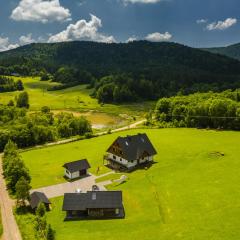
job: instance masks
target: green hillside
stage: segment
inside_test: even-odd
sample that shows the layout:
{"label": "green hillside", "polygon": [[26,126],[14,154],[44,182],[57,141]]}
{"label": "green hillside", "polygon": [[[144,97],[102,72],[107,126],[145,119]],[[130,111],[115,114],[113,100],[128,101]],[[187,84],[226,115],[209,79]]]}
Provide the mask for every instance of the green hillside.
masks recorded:
{"label": "green hillside", "polygon": [[240,60],[240,43],[232,45],[225,47],[214,48],[210,48],[204,49],[212,53],[224,55],[235,59]]}
{"label": "green hillside", "polygon": [[63,83],[66,87],[85,83],[89,83],[95,90],[93,94],[100,102],[118,102],[135,101],[141,99],[155,99],[159,97],[173,95],[180,91],[187,93],[212,90],[217,91],[228,89],[234,89],[240,87],[240,62],[230,58],[214,54],[175,43],[155,43],[144,41],[138,41],[130,43],[111,44],[88,42],[72,42],[49,44],[33,44],[25,46],[6,52],[0,53],[0,74],[18,73],[23,75],[36,74],[47,71],[54,75],[54,80]]}

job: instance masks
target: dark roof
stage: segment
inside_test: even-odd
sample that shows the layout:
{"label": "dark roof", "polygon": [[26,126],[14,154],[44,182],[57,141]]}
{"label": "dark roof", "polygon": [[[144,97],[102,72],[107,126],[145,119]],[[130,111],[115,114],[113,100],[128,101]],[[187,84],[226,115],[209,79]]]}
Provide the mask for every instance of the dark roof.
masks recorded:
{"label": "dark roof", "polygon": [[68,170],[70,173],[78,171],[88,169],[90,168],[90,165],[86,159],[82,159],[84,160],[80,160],[67,163],[62,166]]}
{"label": "dark roof", "polygon": [[33,209],[37,207],[40,203],[50,204],[51,203],[44,193],[40,192],[33,192],[30,196],[30,204]]}
{"label": "dark roof", "polygon": [[[123,151],[122,156],[124,158],[127,160],[135,160],[140,158],[144,153],[145,152],[151,156],[158,154],[146,134],[136,134],[138,135],[134,135],[125,137],[118,137],[114,143],[117,143]],[[110,147],[107,151],[107,152],[111,152],[114,154],[110,149],[112,148]]]}
{"label": "dark roof", "polygon": [[96,208],[123,208],[122,201],[122,192],[120,191],[89,191],[86,193],[66,193],[64,194],[64,198],[62,210],[64,211],[73,210],[84,210]]}

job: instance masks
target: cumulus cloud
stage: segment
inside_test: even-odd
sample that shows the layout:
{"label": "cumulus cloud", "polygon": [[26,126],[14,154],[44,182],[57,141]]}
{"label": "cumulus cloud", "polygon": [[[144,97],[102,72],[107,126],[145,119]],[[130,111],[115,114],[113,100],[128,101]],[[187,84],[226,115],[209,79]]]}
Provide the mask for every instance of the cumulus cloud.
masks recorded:
{"label": "cumulus cloud", "polygon": [[98,32],[100,27],[101,29],[102,25],[101,19],[91,14],[91,19],[88,21],[84,20],[84,19],[80,20],[74,24],[70,24],[65,30],[55,35],[50,36],[48,42],[61,42],[66,41],[83,40],[87,40],[99,42],[105,42],[109,43],[116,42],[115,38],[112,36],[108,36]]}
{"label": "cumulus cloud", "polygon": [[122,1],[126,4],[131,3],[133,4],[138,3],[147,4],[151,4],[163,1],[164,0],[124,0]]}
{"label": "cumulus cloud", "polygon": [[12,44],[9,42],[9,38],[4,38],[0,37],[0,52],[6,51],[12,49],[19,47],[19,45],[17,44]]}
{"label": "cumulus cloud", "polygon": [[162,33],[157,32],[149,34],[148,34],[145,39],[149,41],[155,42],[168,41],[172,38],[172,35],[168,32]]}
{"label": "cumulus cloud", "polygon": [[237,23],[237,19],[235,18],[227,18],[226,20],[222,21],[214,22],[207,25],[207,30],[211,31],[214,30],[225,30],[231,27]]}
{"label": "cumulus cloud", "polygon": [[25,37],[24,35],[19,38],[19,41],[20,45],[26,45],[31,43],[36,42],[35,39],[32,38],[32,34],[30,33],[31,34],[27,34]]}
{"label": "cumulus cloud", "polygon": [[18,5],[12,12],[11,17],[13,20],[20,21],[25,21],[40,22],[44,23],[56,21],[61,21],[59,22],[71,20],[71,14],[69,10],[61,6],[59,0],[21,0]]}
{"label": "cumulus cloud", "polygon": [[137,37],[133,36],[131,37],[129,37],[126,42],[128,43],[129,42],[137,41]]}

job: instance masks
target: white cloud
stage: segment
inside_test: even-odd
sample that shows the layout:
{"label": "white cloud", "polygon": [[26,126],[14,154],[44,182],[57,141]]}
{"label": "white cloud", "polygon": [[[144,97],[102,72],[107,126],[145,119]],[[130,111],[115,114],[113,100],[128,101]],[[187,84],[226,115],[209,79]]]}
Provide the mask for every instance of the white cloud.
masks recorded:
{"label": "white cloud", "polygon": [[199,24],[203,24],[208,22],[208,20],[206,19],[200,19],[196,21],[198,25]]}
{"label": "white cloud", "polygon": [[229,28],[237,23],[237,19],[235,18],[227,18],[226,20],[222,21],[214,22],[207,25],[207,30],[211,31],[214,30],[225,30]]}
{"label": "white cloud", "polygon": [[137,41],[137,37],[133,36],[131,37],[129,37],[126,42],[130,42]]}
{"label": "white cloud", "polygon": [[108,36],[98,32],[98,31],[100,27],[101,29],[102,25],[101,19],[91,14],[91,20],[87,21],[83,19],[78,21],[74,24],[70,24],[65,30],[55,35],[50,36],[48,42],[61,42],[66,41],[83,40],[87,40],[99,42],[105,42],[109,43],[116,42],[115,38],[112,36]]}
{"label": "white cloud", "polygon": [[19,47],[19,45],[17,44],[12,44],[9,42],[9,38],[4,38],[0,37],[0,52],[6,51],[12,49]]}
{"label": "white cloud", "polygon": [[157,32],[149,34],[148,34],[145,39],[149,41],[155,42],[168,41],[172,38],[172,35],[168,32],[162,33]]}
{"label": "white cloud", "polygon": [[26,45],[31,43],[36,42],[32,37],[32,34],[31,33],[25,36],[24,35],[19,38],[19,41],[20,45]]}
{"label": "white cloud", "polygon": [[12,12],[11,17],[13,20],[20,21],[25,21],[40,22],[44,23],[56,21],[66,21],[71,20],[71,14],[69,10],[61,6],[59,0],[21,0],[18,5]]}
{"label": "white cloud", "polygon": [[163,1],[164,0],[124,0],[122,1],[126,4],[131,3],[133,4],[138,3],[147,4],[151,4]]}

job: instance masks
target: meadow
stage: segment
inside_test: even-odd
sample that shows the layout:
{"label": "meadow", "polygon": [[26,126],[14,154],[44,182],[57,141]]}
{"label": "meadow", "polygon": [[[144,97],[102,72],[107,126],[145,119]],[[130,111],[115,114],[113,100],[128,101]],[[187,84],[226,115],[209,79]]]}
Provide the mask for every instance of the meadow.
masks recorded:
{"label": "meadow", "polygon": [[[58,85],[58,83],[47,81],[40,81],[40,77],[14,77],[14,80],[21,79],[24,85],[25,89],[29,94],[30,100],[30,110],[37,111],[41,109],[41,107],[47,105],[53,110],[69,110],[82,112],[91,111],[101,112],[111,114],[117,115],[121,114],[130,115],[142,115],[146,113],[150,108],[154,106],[153,102],[138,103],[118,105],[110,104],[105,104],[103,105],[98,103],[97,99],[91,97],[92,89],[87,89],[87,85],[80,85],[73,87],[61,90],[53,91],[46,91],[51,86]],[[14,99],[20,92],[14,92],[0,93],[0,103],[7,104],[10,99]]]}
{"label": "meadow", "polygon": [[[140,132],[146,132],[159,153],[155,158],[156,163],[147,170],[138,170],[127,175],[129,179],[126,183],[119,185],[113,184],[108,187],[110,189],[123,191],[123,196],[126,218],[121,220],[108,220],[63,222],[65,214],[61,209],[62,205],[62,198],[51,199],[53,209],[47,215],[48,220],[56,231],[57,240],[74,239],[87,239],[110,240],[131,239],[152,240],[159,239],[170,240],[174,239],[195,240],[209,239],[214,240],[238,240],[240,235],[240,190],[239,186],[240,178],[239,172],[240,164],[239,158],[240,154],[239,144],[240,138],[239,132],[189,129],[137,129],[67,144],[40,149],[22,153],[23,158],[30,171],[33,179],[32,184],[34,188],[57,183],[63,181],[62,174],[63,174],[62,163],[87,157],[92,166],[91,173],[95,171],[97,166],[102,166],[102,156],[109,145],[118,135],[134,134]],[[27,216],[21,218],[22,222],[27,222]],[[103,166],[101,172],[110,171]]]}

